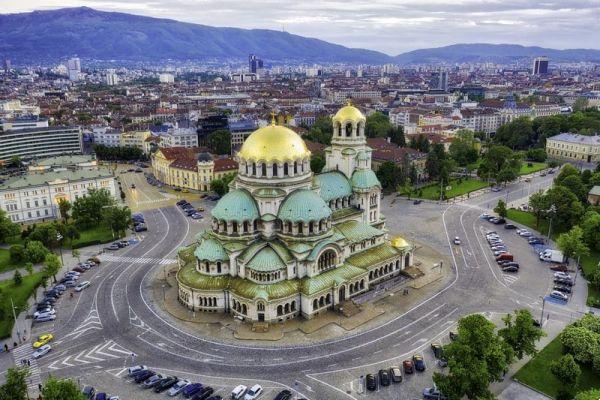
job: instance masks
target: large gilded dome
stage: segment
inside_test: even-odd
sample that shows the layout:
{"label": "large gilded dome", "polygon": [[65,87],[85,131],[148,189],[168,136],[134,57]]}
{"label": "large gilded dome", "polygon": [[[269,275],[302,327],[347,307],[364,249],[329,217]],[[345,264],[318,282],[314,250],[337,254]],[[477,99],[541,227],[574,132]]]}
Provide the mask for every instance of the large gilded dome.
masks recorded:
{"label": "large gilded dome", "polygon": [[365,122],[366,118],[359,109],[355,107],[348,103],[347,105],[338,110],[332,119],[335,122],[345,123],[348,122],[358,122],[360,121]]}
{"label": "large gilded dome", "polygon": [[249,160],[271,162],[276,161],[278,162],[291,161],[310,157],[310,152],[305,143],[299,135],[290,129],[280,125],[271,124],[271,125],[261,128],[252,133],[246,140],[238,153],[238,157],[245,160]]}

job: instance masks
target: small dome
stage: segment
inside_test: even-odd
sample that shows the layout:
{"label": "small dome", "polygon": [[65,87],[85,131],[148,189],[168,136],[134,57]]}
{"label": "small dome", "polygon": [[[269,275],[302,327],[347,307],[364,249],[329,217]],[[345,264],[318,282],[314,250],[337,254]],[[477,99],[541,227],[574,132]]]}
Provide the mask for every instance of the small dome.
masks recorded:
{"label": "small dome", "polygon": [[193,253],[199,260],[212,262],[217,261],[228,261],[229,257],[223,246],[216,239],[208,238],[203,240]]}
{"label": "small dome", "polygon": [[279,208],[278,218],[284,221],[301,222],[317,221],[331,217],[331,210],[322,198],[312,190],[304,189],[299,189],[289,194],[284,200]]}
{"label": "small dome", "polygon": [[405,239],[400,236],[396,236],[391,240],[391,244],[393,247],[400,248],[410,247],[410,245]]}
{"label": "small dome", "polygon": [[198,161],[201,162],[208,162],[212,161],[212,157],[209,153],[205,152],[203,152],[198,155]]}
{"label": "small dome", "polygon": [[380,187],[381,189],[381,184],[378,179],[376,175],[372,170],[368,169],[359,169],[354,172],[351,179],[353,188],[358,189],[370,189],[374,187]]}
{"label": "small dome", "polygon": [[360,122],[358,121],[366,122],[366,118],[359,109],[355,107],[349,103],[343,107],[336,113],[332,119],[335,122],[345,123],[348,122]]}
{"label": "small dome", "polygon": [[256,202],[249,192],[243,189],[238,189],[231,191],[221,198],[215,207],[212,211],[212,216],[217,219],[221,220],[241,222],[246,221],[251,221],[259,218],[260,216]]}
{"label": "small dome", "polygon": [[238,157],[245,160],[249,160],[270,162],[275,161],[282,162],[308,158],[311,154],[302,138],[297,133],[290,129],[280,125],[271,124],[271,125],[261,128],[252,133],[246,140],[238,153]]}

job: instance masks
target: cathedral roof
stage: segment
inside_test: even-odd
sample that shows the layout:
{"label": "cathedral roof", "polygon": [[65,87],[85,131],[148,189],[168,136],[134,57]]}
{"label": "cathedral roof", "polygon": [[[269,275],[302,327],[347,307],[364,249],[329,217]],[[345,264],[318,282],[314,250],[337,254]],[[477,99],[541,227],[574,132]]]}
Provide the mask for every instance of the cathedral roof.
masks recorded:
{"label": "cathedral roof", "polygon": [[251,260],[246,264],[246,267],[255,271],[260,272],[271,272],[279,270],[285,268],[286,266],[282,259],[280,257],[270,246],[266,246],[253,256]]}
{"label": "cathedral roof", "polygon": [[208,261],[225,261],[229,260],[229,257],[223,246],[216,240],[212,238],[207,238],[202,240],[194,252],[194,254],[199,260]]}
{"label": "cathedral roof", "polygon": [[335,226],[335,229],[341,233],[350,243],[354,243],[361,242],[365,240],[380,236],[384,234],[384,232],[368,224],[352,220],[350,221],[344,222]]}
{"label": "cathedral roof", "polygon": [[382,187],[375,173],[370,169],[360,169],[355,171],[352,175],[352,184],[353,188],[358,189],[369,189],[375,187]]}
{"label": "cathedral roof", "polygon": [[241,222],[254,220],[260,217],[257,205],[254,199],[249,192],[243,189],[237,189],[231,191],[221,198],[215,207],[212,211],[212,216],[217,219],[221,220]]}
{"label": "cathedral roof", "polygon": [[308,158],[311,154],[301,137],[297,133],[286,127],[272,124],[255,131],[247,138],[237,155],[242,159],[247,160],[270,162],[277,161],[277,162],[292,161],[300,159]]}
{"label": "cathedral roof", "polygon": [[350,183],[343,173],[336,171],[324,173],[315,176],[315,180],[320,184],[320,196],[325,202],[329,202],[331,200],[352,195],[352,189]]}
{"label": "cathedral roof", "polygon": [[298,189],[288,195],[279,207],[278,218],[285,221],[299,222],[318,221],[322,219],[329,218],[331,215],[331,210],[321,197],[311,190],[305,189]]}
{"label": "cathedral roof", "polygon": [[358,122],[360,121],[365,122],[366,118],[359,109],[349,104],[339,109],[332,119],[335,122],[345,123],[348,122]]}

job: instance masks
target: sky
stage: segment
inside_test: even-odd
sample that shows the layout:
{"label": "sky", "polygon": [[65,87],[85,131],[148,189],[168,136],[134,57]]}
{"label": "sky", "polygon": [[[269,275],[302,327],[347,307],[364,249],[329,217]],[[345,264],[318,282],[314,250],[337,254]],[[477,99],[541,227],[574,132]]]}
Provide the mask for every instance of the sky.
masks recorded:
{"label": "sky", "polygon": [[392,55],[420,48],[438,47],[458,43],[505,43],[561,49],[570,48],[600,48],[598,29],[600,18],[600,0],[547,0],[539,2],[515,0],[333,0],[151,0],[35,0],[0,0],[2,14],[66,7],[86,6],[106,11],[118,11],[154,17],[170,18],[182,21],[208,25],[281,30],[304,36],[313,37],[346,46],[377,50]]}

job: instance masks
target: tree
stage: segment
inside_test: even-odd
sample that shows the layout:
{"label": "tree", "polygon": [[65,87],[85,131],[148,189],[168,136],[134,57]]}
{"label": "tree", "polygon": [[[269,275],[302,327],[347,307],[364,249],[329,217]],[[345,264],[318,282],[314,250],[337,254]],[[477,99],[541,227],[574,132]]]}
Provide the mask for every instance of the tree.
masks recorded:
{"label": "tree", "polygon": [[310,128],[308,133],[303,137],[309,140],[328,145],[331,144],[331,141],[333,133],[333,127],[331,117],[327,116],[321,116],[316,119],[314,123]]}
{"label": "tree", "polygon": [[222,179],[214,179],[213,181],[212,179],[210,186],[211,186],[211,190],[215,192],[217,195],[222,196],[226,194],[228,190],[228,188],[225,183]]}
{"label": "tree", "polygon": [[79,250],[77,249],[72,249],[72,257],[77,258],[78,261],[80,261],[80,257],[81,255]]}
{"label": "tree", "polygon": [[474,133],[471,131],[462,129],[457,132],[454,139],[450,145],[449,150],[450,155],[458,165],[463,166],[476,162],[478,158],[478,153],[475,147]]}
{"label": "tree", "polygon": [[313,154],[311,157],[310,164],[311,171],[315,173],[320,173],[324,167],[326,163],[322,155],[317,154]]}
{"label": "tree", "polygon": [[555,185],[562,185],[562,184],[564,180],[565,179],[570,176],[579,176],[579,171],[572,165],[568,163],[561,168],[561,169],[559,173],[554,180]]}
{"label": "tree", "polygon": [[579,377],[581,373],[581,369],[571,354],[566,354],[551,363],[550,368],[551,372],[565,385],[571,387],[575,386]]}
{"label": "tree", "polygon": [[582,220],[581,225],[583,228],[583,237],[589,248],[593,248],[596,250],[600,251],[600,213],[593,211],[588,211],[584,216]]}
{"label": "tree", "polygon": [[52,276],[55,282],[57,281],[55,276],[59,271],[62,266],[61,262],[59,258],[56,254],[52,253],[48,253],[46,256],[44,261],[45,265],[44,271],[47,276]]}
{"label": "tree", "polygon": [[9,249],[10,260],[14,263],[18,263],[22,262],[25,258],[25,247],[19,244],[14,244],[16,245],[12,245]]}
{"label": "tree", "polygon": [[398,126],[396,127],[392,127],[389,133],[389,135],[391,142],[401,147],[405,147],[406,145],[406,140],[403,127],[402,126]]}
{"label": "tree", "polygon": [[78,226],[85,227],[98,226],[102,222],[103,216],[103,209],[114,205],[114,200],[110,194],[106,189],[90,189],[87,195],[79,198],[73,203],[72,212],[72,217]]}
{"label": "tree", "polygon": [[572,106],[572,108],[574,112],[583,111],[588,108],[589,100],[585,97],[578,97],[575,101]]}
{"label": "tree", "polygon": [[45,257],[48,252],[48,250],[41,242],[32,240],[28,241],[25,247],[25,259],[33,263],[38,263],[44,261]]}
{"label": "tree", "polygon": [[575,396],[574,400],[598,400],[600,397],[600,389],[591,389],[591,390],[580,392]]}
{"label": "tree", "polygon": [[578,223],[584,212],[584,207],[573,193],[562,185],[556,185],[546,192],[546,199],[549,209],[554,205],[555,212],[552,214],[553,226],[569,228]]}
{"label": "tree", "polygon": [[27,397],[27,384],[26,379],[29,374],[28,368],[18,367],[8,368],[6,375],[6,380],[4,385],[0,386],[0,400],[25,400]]}
{"label": "tree", "polygon": [[568,232],[560,234],[557,240],[557,245],[567,259],[574,257],[578,258],[585,255],[589,254],[589,250],[583,239],[583,231],[580,227],[576,225]]}
{"label": "tree", "polygon": [[222,155],[226,154],[230,154],[231,148],[231,135],[229,131],[225,129],[218,129],[208,135],[208,145],[213,153]]}
{"label": "tree", "polygon": [[6,243],[7,239],[8,239],[17,235],[20,233],[20,226],[11,221],[4,210],[0,209],[0,243]]}
{"label": "tree", "polygon": [[584,184],[578,173],[577,175],[573,175],[565,177],[560,183],[561,186],[563,186],[573,193],[577,197],[580,202],[586,202],[587,198],[588,188]]}
{"label": "tree", "polygon": [[594,355],[598,348],[598,334],[596,334],[590,330],[584,327],[572,324],[566,327],[561,335],[561,342],[568,353],[572,355],[578,361],[584,363],[591,363]]}
{"label": "tree", "polygon": [[532,356],[538,353],[534,344],[542,338],[545,334],[542,330],[535,327],[533,317],[528,310],[524,309],[515,311],[514,320],[512,314],[507,314],[503,319],[505,327],[499,330],[498,334],[511,346],[514,351],[517,358],[522,359],[524,355]]}
{"label": "tree", "polygon": [[500,217],[505,218],[507,215],[507,211],[506,204],[503,199],[499,199],[495,208],[494,207],[494,212],[496,212]]}
{"label": "tree", "polygon": [[83,400],[83,396],[75,381],[68,379],[58,379],[50,376],[43,385],[42,394],[44,400]]}
{"label": "tree", "polygon": [[478,175],[483,178],[491,178],[500,183],[512,181],[517,178],[521,165],[520,155],[507,147],[499,145],[492,145],[483,156],[478,171]]}
{"label": "tree", "polygon": [[469,399],[492,399],[493,395],[489,388],[490,383],[500,381],[514,357],[513,349],[499,336],[495,332],[495,325],[479,314],[473,314],[460,319],[458,323],[458,338],[443,348],[444,355],[448,361],[449,371],[447,375],[434,373],[433,379],[439,390],[451,399],[460,399],[466,396]]}
{"label": "tree", "polygon": [[541,190],[531,195],[529,199],[529,206],[531,207],[532,211],[536,218],[536,228],[538,228],[541,217],[545,215],[546,210],[549,208],[548,199]]}
{"label": "tree", "polygon": [[65,224],[68,222],[69,216],[69,211],[71,210],[72,206],[70,202],[68,200],[64,199],[60,199],[58,202],[59,212]]}
{"label": "tree", "polygon": [[528,160],[539,162],[543,162],[547,160],[547,154],[544,148],[533,148],[528,150],[527,149],[526,155]]}
{"label": "tree", "polygon": [[370,138],[381,137],[387,137],[389,134],[392,127],[388,116],[378,111],[366,117],[365,131],[365,135]]}
{"label": "tree", "polygon": [[387,192],[394,191],[401,182],[400,181],[401,174],[398,166],[394,162],[390,161],[386,161],[381,164],[376,173],[377,177],[381,184],[383,189]]}
{"label": "tree", "polygon": [[112,231],[120,235],[122,233],[131,225],[131,210],[127,207],[122,207],[113,206],[104,209],[103,221],[110,227]]}
{"label": "tree", "polygon": [[32,275],[34,271],[33,264],[34,263],[28,262],[27,262],[24,267],[28,274],[31,275]]}
{"label": "tree", "polygon": [[22,275],[18,269],[17,268],[14,272],[13,279],[14,284],[17,286],[21,285],[23,281]]}
{"label": "tree", "polygon": [[506,146],[514,150],[517,149],[526,149],[536,144],[537,140],[536,136],[534,133],[532,122],[530,118],[526,117],[521,117],[499,127],[493,139],[495,143]]}

